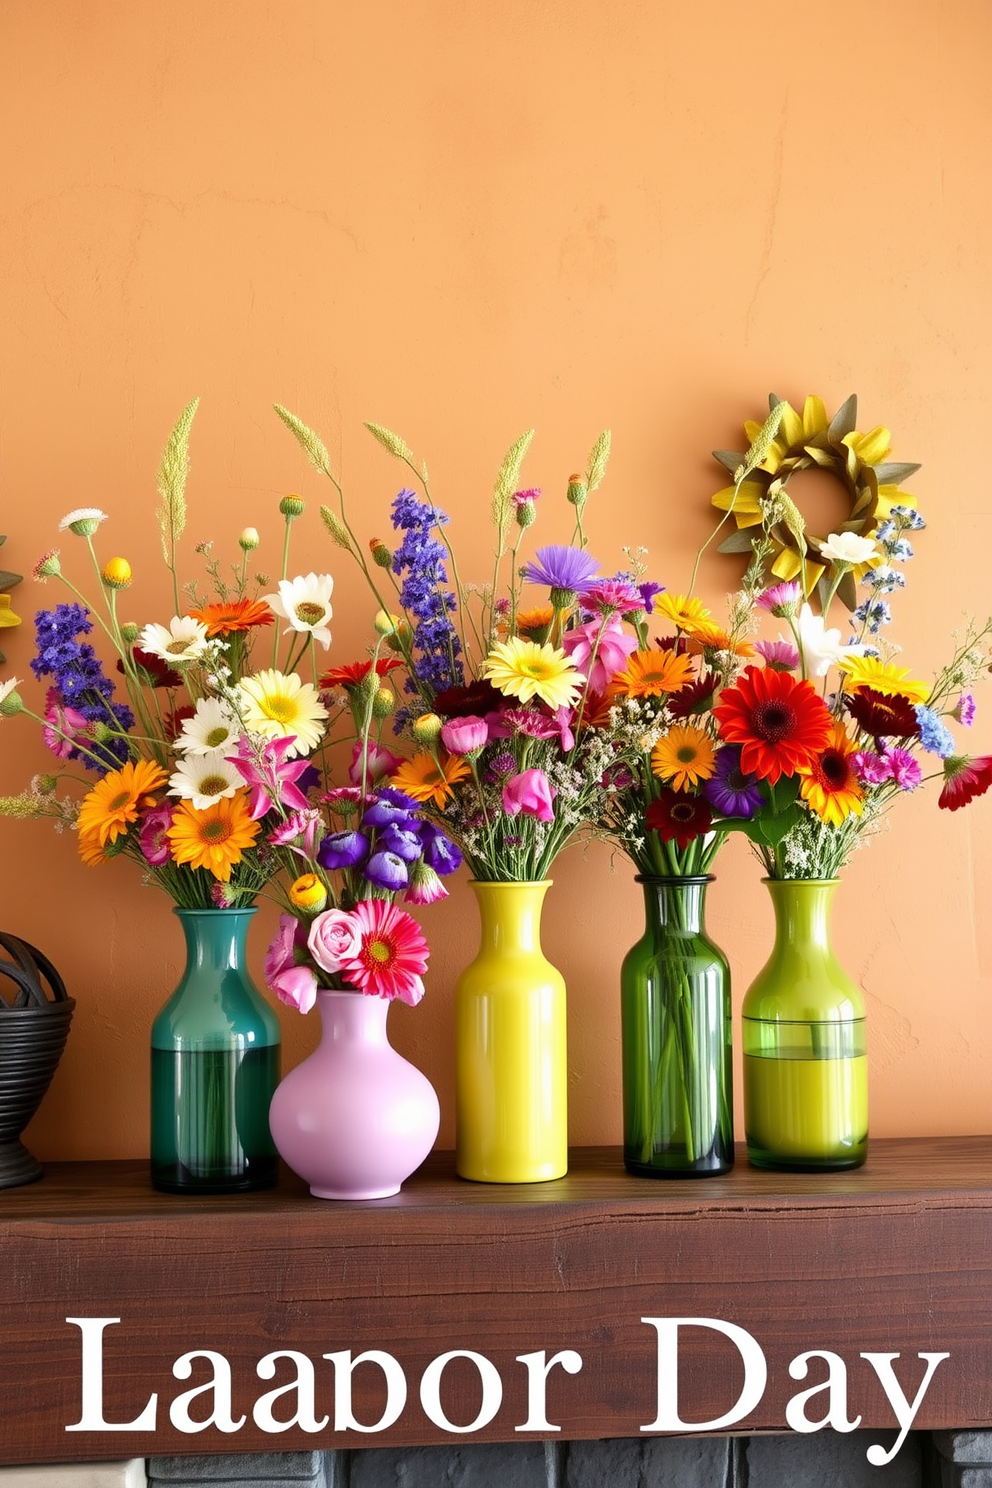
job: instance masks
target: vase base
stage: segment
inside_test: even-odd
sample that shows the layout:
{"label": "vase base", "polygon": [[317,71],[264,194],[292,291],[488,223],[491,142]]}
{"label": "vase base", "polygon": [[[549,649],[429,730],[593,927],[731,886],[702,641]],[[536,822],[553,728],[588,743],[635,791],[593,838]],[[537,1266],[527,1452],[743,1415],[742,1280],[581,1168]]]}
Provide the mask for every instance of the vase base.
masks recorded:
{"label": "vase base", "polygon": [[0,1188],[25,1185],[43,1178],[43,1168],[18,1138],[12,1140],[0,1142]]}
{"label": "vase base", "polygon": [[456,1163],[456,1173],[459,1178],[471,1182],[510,1185],[540,1183],[554,1181],[567,1175],[567,1163],[563,1166],[551,1165],[549,1169],[538,1172],[531,1170],[526,1172],[507,1170],[498,1174],[467,1171]]}
{"label": "vase base", "polygon": [[151,1165],[151,1185],[159,1191],[187,1196],[233,1194],[253,1192],[273,1187],[278,1179],[278,1160],[274,1159],[263,1164],[255,1164],[252,1173],[226,1176],[209,1176],[199,1177],[174,1164]]}
{"label": "vase base", "polygon": [[359,1201],[383,1199],[394,1196],[400,1192],[401,1184],[397,1184],[383,1188],[369,1189],[343,1189],[321,1188],[311,1185],[309,1190],[312,1196],[319,1199],[337,1201]]}
{"label": "vase base", "polygon": [[641,1178],[668,1180],[691,1179],[702,1179],[720,1176],[730,1172],[734,1164],[733,1160],[713,1160],[707,1163],[701,1162],[693,1164],[679,1165],[675,1162],[667,1166],[638,1163],[625,1158],[624,1163],[625,1169],[630,1175]]}
{"label": "vase base", "polygon": [[849,1156],[816,1157],[814,1156],[787,1158],[748,1148],[748,1160],[751,1165],[763,1170],[787,1172],[822,1172],[851,1170],[864,1165],[867,1153],[865,1148]]}

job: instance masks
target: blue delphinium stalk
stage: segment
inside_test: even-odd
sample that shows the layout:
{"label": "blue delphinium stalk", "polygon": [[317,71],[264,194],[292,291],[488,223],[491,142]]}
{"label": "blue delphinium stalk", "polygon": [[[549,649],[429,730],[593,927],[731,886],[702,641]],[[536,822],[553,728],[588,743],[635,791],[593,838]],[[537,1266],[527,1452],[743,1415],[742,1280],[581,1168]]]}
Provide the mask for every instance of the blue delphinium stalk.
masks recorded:
{"label": "blue delphinium stalk", "polygon": [[924,749],[942,758],[948,758],[954,753],[955,747],[954,737],[938,713],[924,705],[917,705],[914,710],[920,729],[920,741]]}
{"label": "blue delphinium stalk", "polygon": [[[126,704],[114,700],[114,688],[92,646],[77,639],[92,630],[92,622],[84,605],[59,603],[52,611],[39,611],[35,618],[37,654],[30,664],[36,678],[52,677],[62,703],[73,708],[91,723],[102,725],[123,734],[134,726],[134,715]],[[119,737],[88,743],[85,752],[73,748],[68,757],[81,759],[86,768],[94,770],[116,769],[130,757],[127,740]]]}
{"label": "blue delphinium stalk", "polygon": [[[417,680],[435,692],[464,683],[460,639],[450,618],[457,608],[456,597],[447,587],[446,548],[431,533],[449,521],[447,515],[437,508],[419,500],[414,492],[404,488],[395,498],[392,507],[392,522],[395,530],[403,532],[403,539],[393,558],[393,572],[402,578],[400,598],[404,608],[415,618],[413,671]],[[397,731],[405,724],[409,710],[401,710],[397,720]],[[416,680],[408,679],[405,685],[407,692],[419,692]]]}

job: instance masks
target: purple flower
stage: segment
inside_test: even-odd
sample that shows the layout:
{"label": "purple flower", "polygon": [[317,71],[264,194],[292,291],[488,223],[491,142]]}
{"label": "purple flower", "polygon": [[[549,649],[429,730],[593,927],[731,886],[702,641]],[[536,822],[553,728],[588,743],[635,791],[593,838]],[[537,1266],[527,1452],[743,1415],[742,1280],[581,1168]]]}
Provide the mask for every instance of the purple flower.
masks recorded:
{"label": "purple flower", "polygon": [[782,639],[775,641],[755,641],[755,648],[764,659],[767,666],[773,670],[780,671],[794,671],[799,665],[800,659],[798,649],[791,643]]}
{"label": "purple flower", "polygon": [[891,772],[885,757],[872,751],[856,751],[851,756],[851,764],[861,782],[868,785],[882,785],[891,779]]}
{"label": "purple flower", "polygon": [[410,826],[400,826],[392,823],[383,830],[379,845],[387,851],[396,855],[408,863],[413,863],[422,856],[422,844],[418,832]]}
{"label": "purple flower", "polygon": [[592,585],[598,573],[599,563],[582,549],[559,545],[549,545],[536,550],[536,560],[529,563],[523,568],[523,577],[529,582],[576,594],[584,594]]}
{"label": "purple flower", "polygon": [[757,605],[779,618],[794,616],[797,612],[801,596],[800,585],[794,581],[786,581],[767,588],[755,597]]}
{"label": "purple flower", "polygon": [[367,808],[362,817],[361,826],[383,828],[392,825],[405,825],[409,820],[411,813],[411,808],[397,805],[383,798],[380,792],[377,799]]}
{"label": "purple flower", "polygon": [[[418,692],[418,680],[436,692],[463,682],[463,668],[459,660],[461,645],[450,616],[457,608],[456,597],[447,587],[446,548],[431,533],[448,522],[447,514],[431,504],[421,502],[413,492],[404,488],[393,501],[392,522],[395,529],[403,532],[403,539],[393,558],[393,572],[402,577],[400,599],[404,608],[415,620],[413,669],[415,676],[406,680],[405,689],[414,694]],[[401,710],[396,722],[397,732],[404,726],[406,710]]]}
{"label": "purple flower", "polygon": [[490,761],[486,773],[486,778],[489,783],[497,783],[515,772],[517,768],[517,761],[515,755],[509,750],[504,750],[494,755]]}
{"label": "purple flower", "polygon": [[377,887],[391,891],[395,891],[406,887],[409,880],[409,871],[406,863],[397,854],[383,850],[374,854],[365,866],[363,872],[365,879]]}
{"label": "purple flower", "polygon": [[420,829],[423,843],[423,862],[441,876],[451,875],[462,863],[462,851],[438,827],[431,823],[425,822]]}
{"label": "purple flower", "polygon": [[920,764],[910,752],[901,748],[893,748],[885,751],[884,757],[889,767],[891,780],[902,790],[913,790],[921,784],[923,776]]}
{"label": "purple flower", "polygon": [[320,865],[329,870],[354,867],[362,863],[368,855],[370,847],[369,839],[359,831],[345,831],[328,835],[323,838],[318,849],[317,860]]}
{"label": "purple flower", "polygon": [[761,806],[765,804],[755,776],[741,771],[741,751],[738,747],[726,746],[718,751],[713,775],[703,783],[703,793],[708,802],[723,816],[750,819]]}
{"label": "purple flower", "polygon": [[407,811],[416,811],[418,803],[410,796],[398,788],[391,786],[378,786],[375,793],[375,800],[383,801]]}
{"label": "purple flower", "polygon": [[952,713],[958,722],[967,727],[972,727],[976,713],[975,699],[971,693],[962,692]]}
{"label": "purple flower", "polygon": [[[86,608],[78,604],[60,604],[50,611],[39,611],[35,618],[37,653],[29,664],[36,678],[52,677],[59,704],[91,724],[99,723],[123,735],[134,726],[134,715],[125,704],[114,700],[114,685],[105,675],[100,661],[91,645],[76,638],[92,631],[92,621]],[[80,760],[87,769],[98,771],[118,768],[130,756],[127,741],[121,737],[88,743],[85,753],[72,745],[63,757]]]}
{"label": "purple flower", "polygon": [[642,599],[644,610],[650,615],[653,611],[655,597],[660,593],[665,592],[666,586],[650,581],[639,584],[638,589]]}

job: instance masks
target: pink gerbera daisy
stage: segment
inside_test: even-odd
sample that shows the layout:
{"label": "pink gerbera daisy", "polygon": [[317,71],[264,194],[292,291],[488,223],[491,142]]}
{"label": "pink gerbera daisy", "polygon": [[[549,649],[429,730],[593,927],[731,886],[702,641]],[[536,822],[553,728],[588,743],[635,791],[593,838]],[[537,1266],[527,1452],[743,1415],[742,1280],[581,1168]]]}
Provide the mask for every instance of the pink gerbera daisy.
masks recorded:
{"label": "pink gerbera daisy", "polygon": [[419,927],[412,917],[388,901],[376,899],[358,902],[352,913],[359,926],[359,946],[354,956],[342,960],[341,971],[350,984],[366,994],[401,1000],[415,1006],[425,994],[422,976],[427,964],[428,947]]}

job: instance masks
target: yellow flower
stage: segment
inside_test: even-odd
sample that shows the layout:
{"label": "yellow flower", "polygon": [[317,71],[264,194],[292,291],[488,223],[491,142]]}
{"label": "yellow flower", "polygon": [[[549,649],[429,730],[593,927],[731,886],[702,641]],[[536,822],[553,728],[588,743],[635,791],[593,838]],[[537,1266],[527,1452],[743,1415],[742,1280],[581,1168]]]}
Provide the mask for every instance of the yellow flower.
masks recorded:
{"label": "yellow flower", "polygon": [[120,556],[109,559],[102,571],[102,577],[104,585],[113,589],[125,588],[130,585],[132,578],[132,571],[129,562]]}
{"label": "yellow flower", "polygon": [[431,802],[440,810],[454,794],[452,787],[460,780],[471,774],[470,766],[460,757],[440,753],[437,758],[427,753],[420,753],[402,763],[390,778],[392,784],[420,803]]}
{"label": "yellow flower", "polygon": [[249,732],[260,734],[267,739],[293,737],[295,742],[286,752],[286,758],[308,754],[318,743],[323,732],[321,724],[329,716],[312,684],[303,683],[296,673],[286,674],[269,669],[243,679],[240,684],[245,724]]}
{"label": "yellow flower", "polygon": [[142,759],[135,762],[128,761],[118,770],[108,772],[85,796],[80,806],[78,821],[81,853],[83,838],[100,849],[114,842],[136,819],[142,806],[155,804],[150,794],[167,782],[166,772],[153,762]]}
{"label": "yellow flower", "polygon": [[626,668],[614,676],[610,685],[610,692],[632,698],[657,697],[678,691],[692,679],[692,662],[690,657],[661,648],[637,650],[628,657]]}
{"label": "yellow flower", "polygon": [[546,639],[554,619],[554,611],[551,605],[545,605],[526,610],[517,611],[516,624],[517,633],[529,639],[534,639],[537,633],[543,632],[542,640]]}
{"label": "yellow flower", "polygon": [[0,594],[0,628],[11,628],[22,624],[21,618],[12,610],[11,599],[8,594]]}
{"label": "yellow flower", "polygon": [[803,777],[800,792],[801,796],[825,823],[838,826],[851,814],[860,815],[863,808],[863,792],[851,761],[855,746],[842,723],[834,726],[827,748],[808,764],[798,767],[798,774]]}
{"label": "yellow flower", "polygon": [[883,695],[904,697],[913,702],[925,702],[930,692],[929,685],[921,681],[907,680],[910,669],[897,667],[892,663],[884,663],[875,657],[847,656],[839,662],[840,670],[846,675],[848,689],[868,688]]}
{"label": "yellow flower", "polygon": [[308,912],[315,913],[324,907],[328,898],[326,887],[316,874],[310,873],[300,876],[291,886],[289,892],[290,899],[294,906]]}
{"label": "yellow flower", "polygon": [[250,848],[261,830],[260,823],[250,818],[246,788],[231,798],[222,798],[203,812],[195,810],[187,800],[180,801],[173,814],[172,823],[166,832],[173,860],[180,865],[188,864],[192,868],[205,868],[220,882],[229,882],[232,867],[240,861],[243,851]]}
{"label": "yellow flower", "polygon": [[712,612],[704,606],[698,598],[671,594],[664,592],[655,597],[654,612],[668,619],[677,629],[693,634],[701,627],[705,630],[707,623],[712,622]]}
{"label": "yellow flower", "polygon": [[678,725],[671,728],[668,734],[660,739],[653,749],[650,760],[652,773],[660,779],[668,781],[674,790],[689,790],[713,775],[715,768],[715,752],[711,742],[705,732],[695,727]]}
{"label": "yellow flower", "polygon": [[525,703],[536,697],[552,709],[573,706],[578,699],[584,680],[563,651],[547,643],[541,644],[519,637],[512,637],[506,641],[496,643],[483,663],[479,673],[505,695],[518,697]]}

